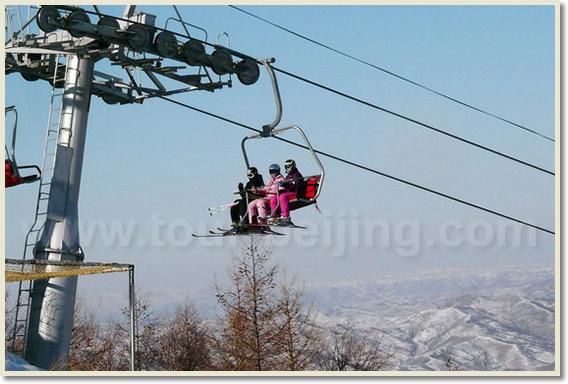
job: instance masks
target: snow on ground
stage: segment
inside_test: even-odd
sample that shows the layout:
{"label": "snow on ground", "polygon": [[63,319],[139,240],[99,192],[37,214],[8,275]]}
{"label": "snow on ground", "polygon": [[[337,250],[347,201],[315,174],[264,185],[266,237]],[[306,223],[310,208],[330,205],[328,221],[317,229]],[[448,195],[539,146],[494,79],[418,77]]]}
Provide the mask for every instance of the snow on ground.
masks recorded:
{"label": "snow on ground", "polygon": [[34,366],[30,364],[23,359],[9,352],[5,352],[5,371],[43,371],[43,369]]}

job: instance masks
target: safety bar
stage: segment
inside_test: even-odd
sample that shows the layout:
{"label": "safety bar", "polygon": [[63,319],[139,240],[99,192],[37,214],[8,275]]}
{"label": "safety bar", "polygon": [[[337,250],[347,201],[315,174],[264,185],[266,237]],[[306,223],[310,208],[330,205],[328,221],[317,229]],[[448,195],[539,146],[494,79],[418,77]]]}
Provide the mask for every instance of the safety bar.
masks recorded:
{"label": "safety bar", "polygon": [[[19,175],[24,181],[29,182],[37,181],[41,176],[42,175],[41,170],[38,165],[29,165],[25,166],[17,166],[18,170],[17,171]],[[38,175],[21,176],[21,175],[19,171],[22,169],[32,169],[32,168],[36,170]]]}
{"label": "safety bar", "polygon": [[[286,131],[292,129],[296,130],[301,136],[313,157],[321,172],[320,185],[322,185],[325,177],[325,170],[315,151],[312,146],[303,130],[299,126],[295,125],[273,129],[268,137],[272,136],[273,137]],[[241,143],[241,147],[247,168],[250,168],[250,164],[247,153],[246,148],[246,141],[250,139],[257,139],[267,137],[260,134],[253,134],[255,135],[250,135],[244,138]],[[315,200],[320,195],[321,188],[319,188],[314,198]]]}

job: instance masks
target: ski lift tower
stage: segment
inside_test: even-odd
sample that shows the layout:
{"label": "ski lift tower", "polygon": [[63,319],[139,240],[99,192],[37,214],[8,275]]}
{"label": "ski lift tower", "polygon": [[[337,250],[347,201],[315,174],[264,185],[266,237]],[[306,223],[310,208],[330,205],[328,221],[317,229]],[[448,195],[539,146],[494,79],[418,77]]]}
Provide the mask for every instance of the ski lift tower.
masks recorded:
{"label": "ski lift tower", "polygon": [[[80,244],[78,204],[91,95],[99,96],[108,104],[142,104],[146,99],[199,90],[214,91],[232,85],[232,75],[236,75],[242,84],[253,85],[259,78],[258,64],[254,59],[230,49],[228,36],[220,33],[216,43],[208,43],[207,31],[183,21],[177,8],[173,6],[176,16],[166,20],[164,29],[155,25],[155,16],[137,11],[135,6],[127,6],[121,18],[102,14],[97,6],[90,8],[48,5],[44,6],[29,6],[24,19],[21,6],[5,6],[6,26],[5,62],[6,74],[19,72],[26,81],[47,80],[53,87],[35,221],[26,238],[24,256],[43,260],[76,262],[84,260],[85,256]],[[28,289],[21,287],[18,293],[16,322],[23,321],[22,348],[23,356],[32,364],[45,369],[67,369],[77,285],[77,277],[36,280]],[[106,59],[125,76],[126,81],[115,75],[96,71],[96,64]],[[199,39],[190,34],[190,30],[202,33],[205,38]],[[219,38],[226,36],[227,46],[219,45]],[[168,24],[176,26],[180,33],[168,29]]]}

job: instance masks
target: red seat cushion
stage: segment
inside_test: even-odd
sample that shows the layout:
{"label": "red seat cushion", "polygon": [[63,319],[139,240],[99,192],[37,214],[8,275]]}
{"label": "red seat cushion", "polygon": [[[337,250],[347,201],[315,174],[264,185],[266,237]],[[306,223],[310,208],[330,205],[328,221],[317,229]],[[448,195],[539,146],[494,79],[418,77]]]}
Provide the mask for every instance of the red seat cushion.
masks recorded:
{"label": "red seat cushion", "polygon": [[21,184],[24,182],[21,178],[16,176],[15,174],[13,165],[11,161],[7,160],[5,160],[5,187],[9,187]]}
{"label": "red seat cushion", "polygon": [[321,177],[320,175],[311,178],[307,180],[306,190],[304,195],[303,198],[310,199],[314,198],[317,192],[318,188],[319,181]]}

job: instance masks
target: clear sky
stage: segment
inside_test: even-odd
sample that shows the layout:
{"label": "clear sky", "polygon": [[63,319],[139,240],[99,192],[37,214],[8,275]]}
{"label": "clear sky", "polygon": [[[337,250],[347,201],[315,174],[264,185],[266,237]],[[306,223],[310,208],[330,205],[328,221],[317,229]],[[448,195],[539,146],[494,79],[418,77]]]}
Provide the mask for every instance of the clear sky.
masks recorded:
{"label": "clear sky", "polygon": [[[232,201],[235,185],[246,177],[239,141],[251,132],[158,99],[138,105],[108,105],[96,96],[92,98],[79,210],[84,229],[82,241],[87,261],[135,263],[137,286],[167,300],[210,287],[215,277],[223,280],[235,240],[191,239],[189,232],[201,233],[229,224],[228,210],[210,218],[206,208]],[[554,136],[554,6],[370,6],[244,6],[240,7],[320,42],[548,136]],[[306,282],[366,279],[394,273],[414,273],[436,268],[490,268],[497,265],[553,264],[555,237],[546,233],[525,231],[520,246],[512,236],[501,233],[506,220],[322,156],[327,175],[319,203],[322,215],[311,207],[293,213],[293,220],[310,228],[303,232],[282,229],[288,237],[274,239],[274,259]],[[304,128],[315,148],[554,231],[554,177],[441,135],[404,120],[277,73],[283,101],[283,125],[296,124]],[[276,58],[276,66],[398,113],[549,170],[554,171],[554,143],[467,108],[270,26],[226,6],[182,6],[178,8],[186,21],[206,29],[212,42],[221,31],[229,33],[231,48],[257,58]],[[274,118],[273,94],[267,74],[262,70],[259,82],[245,87],[234,77],[234,86],[213,92],[194,92],[175,96],[177,100],[260,129]],[[16,105],[20,113],[18,158],[21,164],[41,163],[51,88],[46,82],[28,82],[16,74],[6,77],[6,105]],[[37,185],[28,185],[6,190],[6,257],[21,258],[26,227],[33,219]],[[308,152],[267,139],[250,143],[251,161],[267,177],[267,165],[295,158],[303,174],[318,172]],[[126,276],[81,277],[79,294],[100,300],[127,295]],[[176,14],[171,6],[139,6],[139,10],[156,15],[159,27]],[[125,74],[101,61],[96,68],[125,78]],[[122,6],[99,6],[102,12],[122,16]],[[287,138],[299,141],[291,132]]]}

